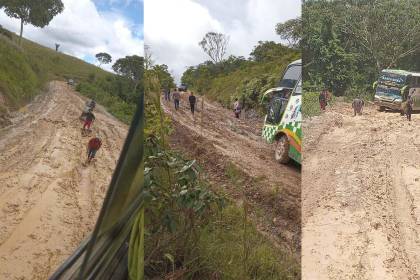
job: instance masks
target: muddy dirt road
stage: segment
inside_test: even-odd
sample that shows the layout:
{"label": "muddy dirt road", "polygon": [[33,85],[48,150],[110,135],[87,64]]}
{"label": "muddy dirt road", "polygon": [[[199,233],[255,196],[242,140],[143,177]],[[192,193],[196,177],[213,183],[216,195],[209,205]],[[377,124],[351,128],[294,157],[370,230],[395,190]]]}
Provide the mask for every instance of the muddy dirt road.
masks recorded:
{"label": "muddy dirt road", "polygon": [[45,279],[66,259],[93,228],[99,210],[128,129],[98,105],[95,111],[97,120],[93,126],[94,131],[100,133],[104,143],[97,155],[97,160],[85,169],[82,165],[86,157],[86,145],[89,138],[81,136],[81,125],[78,119],[85,101],[73,92],[64,82],[51,82],[47,93],[40,96],[12,119],[12,125],[0,130],[0,279]]}
{"label": "muddy dirt road", "polygon": [[[180,110],[176,112],[172,102],[161,101],[166,112],[173,120],[175,131],[171,138],[172,145],[195,158],[204,167],[209,179],[215,186],[235,200],[240,201],[245,197],[250,204],[260,230],[277,243],[281,243],[294,251],[298,251],[300,246],[300,170],[296,164],[282,165],[275,162],[272,147],[264,142],[261,136],[261,131],[263,120],[259,118],[235,119],[232,111],[226,109],[215,103],[207,102],[202,103],[202,99],[198,98],[197,111],[194,118],[190,112],[187,93],[183,93]],[[232,165],[239,175],[234,175],[241,178],[232,182]]]}
{"label": "muddy dirt road", "polygon": [[305,137],[302,185],[302,267],[303,279],[420,279],[420,114],[413,115],[411,124],[397,112],[378,112],[374,106],[367,107],[363,116],[352,117],[351,104],[337,103],[330,111],[318,117],[306,121],[303,128]]}

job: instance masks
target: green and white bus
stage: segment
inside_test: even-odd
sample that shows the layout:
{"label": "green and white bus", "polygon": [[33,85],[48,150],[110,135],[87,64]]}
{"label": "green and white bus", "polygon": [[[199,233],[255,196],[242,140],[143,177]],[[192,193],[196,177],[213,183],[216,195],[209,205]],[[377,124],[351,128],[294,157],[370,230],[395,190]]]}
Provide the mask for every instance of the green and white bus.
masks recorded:
{"label": "green and white bus", "polygon": [[302,118],[301,114],[302,94],[302,60],[297,60],[288,65],[277,88],[273,88],[265,92],[263,96],[264,99],[269,98],[269,105],[262,132],[262,136],[268,143],[273,144],[274,150],[275,160],[281,163],[286,163],[291,159],[301,164],[301,141],[302,137],[301,122]]}
{"label": "green and white bus", "polygon": [[397,110],[404,114],[404,103],[410,93],[413,97],[414,101],[413,110],[420,110],[420,73],[411,72],[403,70],[387,69],[383,69],[380,74],[378,80],[374,85],[375,89],[374,103],[378,106],[378,111],[383,111],[386,109]]}

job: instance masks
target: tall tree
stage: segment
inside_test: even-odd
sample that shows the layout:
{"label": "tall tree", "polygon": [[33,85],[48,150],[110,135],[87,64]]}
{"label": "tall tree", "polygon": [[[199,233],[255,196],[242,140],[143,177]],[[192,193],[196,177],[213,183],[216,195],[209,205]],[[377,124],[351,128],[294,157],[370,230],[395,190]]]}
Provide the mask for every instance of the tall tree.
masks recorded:
{"label": "tall tree", "polygon": [[48,25],[55,16],[63,11],[64,6],[61,0],[39,0],[35,1],[29,0],[0,0],[0,7],[4,7],[5,13],[10,17],[20,19],[21,24],[19,42],[21,40],[23,33],[23,26],[26,24],[31,24],[37,27],[41,27],[42,28]]}
{"label": "tall tree", "polygon": [[280,37],[280,38],[288,41],[288,45],[291,47],[298,47],[300,44],[300,39],[301,41],[303,31],[302,26],[302,21],[300,17],[298,18],[289,20],[283,23],[278,23],[276,26],[276,32]]}
{"label": "tall tree", "polygon": [[103,64],[108,64],[112,62],[112,58],[110,54],[103,52],[99,53],[98,52],[95,56],[97,60],[98,60],[100,64],[99,63],[99,67]]}
{"label": "tall tree", "polygon": [[155,73],[159,80],[162,87],[162,88],[169,89],[175,87],[174,79],[173,78],[169,71],[168,66],[164,64],[160,64],[162,65],[156,65],[152,66],[152,69]]}
{"label": "tall tree", "polygon": [[213,62],[217,64],[217,63],[221,62],[226,54],[226,52],[229,40],[229,37],[221,33],[212,32],[208,32],[204,37],[199,43],[199,44],[203,50],[210,58]]}
{"label": "tall tree", "polygon": [[389,0],[381,0],[379,1],[355,1],[349,8],[345,14],[344,21],[341,28],[345,36],[355,45],[374,58],[378,72],[384,68],[396,67],[397,63],[402,59],[419,51],[420,47],[420,1],[406,0],[397,1]]}
{"label": "tall tree", "polygon": [[113,64],[112,69],[118,74],[128,78],[134,81],[134,85],[133,92],[135,93],[140,82],[143,76],[144,70],[144,58],[136,55],[132,55],[134,56],[126,56],[125,58],[121,58],[119,59]]}
{"label": "tall tree", "polygon": [[320,32],[317,37],[314,38],[312,42],[312,50],[314,54],[313,60],[315,72],[322,73],[321,78],[322,84],[332,90],[335,95],[343,95],[345,90],[348,88],[352,80],[353,73],[355,72],[354,65],[354,56],[345,52],[344,48],[341,46],[333,27],[332,19],[326,16],[322,21],[322,26]]}

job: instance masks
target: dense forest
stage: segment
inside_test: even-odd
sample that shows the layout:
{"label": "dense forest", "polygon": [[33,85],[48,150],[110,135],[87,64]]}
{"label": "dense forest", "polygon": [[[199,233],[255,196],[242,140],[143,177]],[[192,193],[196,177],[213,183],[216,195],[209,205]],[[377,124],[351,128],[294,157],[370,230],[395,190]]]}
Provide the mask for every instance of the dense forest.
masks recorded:
{"label": "dense forest", "polygon": [[322,87],[327,87],[337,96],[372,95],[372,84],[377,78],[378,74],[382,69],[393,68],[416,71],[420,71],[420,0],[407,0],[343,1],[307,0],[303,2],[302,20],[302,26],[294,26],[294,30],[302,30],[300,44],[303,53],[304,69],[304,82],[308,91],[318,90]]}

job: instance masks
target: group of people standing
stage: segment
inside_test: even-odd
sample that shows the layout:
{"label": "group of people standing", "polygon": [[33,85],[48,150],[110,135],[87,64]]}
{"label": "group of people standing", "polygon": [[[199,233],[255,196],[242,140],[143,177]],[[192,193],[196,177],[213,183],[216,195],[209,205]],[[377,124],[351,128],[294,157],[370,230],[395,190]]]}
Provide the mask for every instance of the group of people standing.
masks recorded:
{"label": "group of people standing", "polygon": [[[413,94],[415,92],[411,91],[407,96],[406,100],[403,104],[402,112],[401,115],[405,114],[409,122],[410,120],[411,122],[411,117],[413,110],[414,103]],[[319,96],[319,102],[321,111],[325,111],[328,104],[328,101],[332,98],[330,93],[327,89],[323,89],[325,90],[322,90]],[[361,115],[363,110],[364,105],[364,101],[360,98],[355,98],[352,103],[352,107],[354,111],[354,116],[359,115]]]}
{"label": "group of people standing", "polygon": [[[171,95],[174,103],[175,110],[178,110],[180,105],[181,95],[178,89],[176,88],[172,91],[168,89],[167,89],[163,91],[165,101],[171,101]],[[192,91],[191,91],[188,99],[190,106],[191,113],[194,115],[195,111],[196,101],[197,101],[196,97]]]}
{"label": "group of people standing", "polygon": [[[180,105],[181,95],[177,88],[173,90],[167,89],[163,90],[164,100],[167,101],[171,101],[171,97],[173,99],[174,105],[175,110],[178,110]],[[197,102],[197,99],[193,92],[191,91],[188,98],[191,113],[194,115],[195,111],[195,107]],[[241,113],[242,109],[241,103],[239,101],[236,97],[233,107],[235,118],[239,118]]]}

